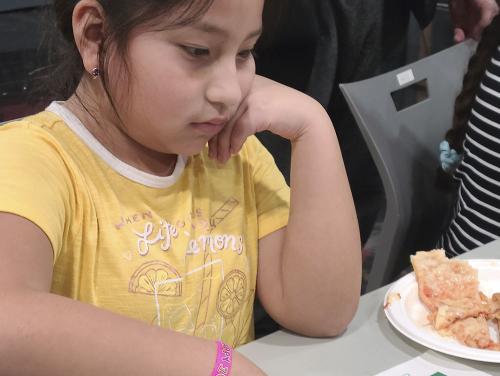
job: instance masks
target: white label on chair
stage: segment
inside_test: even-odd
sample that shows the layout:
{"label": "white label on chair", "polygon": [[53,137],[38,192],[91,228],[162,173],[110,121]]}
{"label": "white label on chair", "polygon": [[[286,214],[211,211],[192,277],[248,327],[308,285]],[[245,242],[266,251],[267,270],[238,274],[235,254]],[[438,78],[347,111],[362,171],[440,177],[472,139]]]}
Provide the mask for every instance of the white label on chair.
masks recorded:
{"label": "white label on chair", "polygon": [[400,87],[406,84],[415,80],[415,78],[412,70],[410,69],[398,74],[397,77]]}

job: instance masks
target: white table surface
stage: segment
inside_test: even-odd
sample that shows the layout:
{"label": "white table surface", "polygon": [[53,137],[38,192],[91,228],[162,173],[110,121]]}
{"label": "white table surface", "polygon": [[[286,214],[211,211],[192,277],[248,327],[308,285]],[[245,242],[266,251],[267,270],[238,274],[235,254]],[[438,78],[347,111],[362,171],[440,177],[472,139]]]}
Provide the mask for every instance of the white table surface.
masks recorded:
{"label": "white table surface", "polygon": [[[436,352],[414,342],[398,332],[388,321],[383,310],[383,301],[388,285],[362,296],[358,310],[353,320],[344,334],[332,339],[321,339],[304,337],[283,331],[279,331],[238,348],[238,351],[253,361],[269,375],[309,375],[313,376],[326,375],[374,375],[418,356],[422,356],[429,361],[449,367],[465,365],[492,375],[500,375],[500,364],[466,360]],[[500,259],[500,240],[478,248],[460,257],[462,258],[475,259]]]}

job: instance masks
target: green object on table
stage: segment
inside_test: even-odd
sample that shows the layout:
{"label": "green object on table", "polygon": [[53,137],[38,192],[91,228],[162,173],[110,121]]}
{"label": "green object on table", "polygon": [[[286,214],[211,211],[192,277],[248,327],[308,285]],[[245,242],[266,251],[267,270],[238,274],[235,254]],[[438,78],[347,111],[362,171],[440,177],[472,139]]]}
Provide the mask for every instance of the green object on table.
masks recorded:
{"label": "green object on table", "polygon": [[435,372],[437,373],[433,373],[432,375],[429,376],[448,376],[440,372]]}

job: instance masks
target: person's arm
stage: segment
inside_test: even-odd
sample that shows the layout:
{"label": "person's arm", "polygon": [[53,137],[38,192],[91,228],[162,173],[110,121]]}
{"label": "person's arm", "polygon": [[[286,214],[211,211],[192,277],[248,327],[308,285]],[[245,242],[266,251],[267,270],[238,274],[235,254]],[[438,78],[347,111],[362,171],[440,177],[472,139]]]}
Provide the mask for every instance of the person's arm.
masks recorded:
{"label": "person's arm", "polygon": [[287,227],[264,238],[259,242],[259,267],[258,292],[263,305],[274,319],[287,328],[302,334],[314,336],[333,336],[343,331],[354,315],[360,294],[361,272],[361,252],[357,221],[353,203],[334,130],[326,113],[318,109],[318,117],[310,120],[316,122],[315,126],[292,142],[290,219]]}
{"label": "person's arm", "polygon": [[479,41],[483,29],[490,24],[491,20],[499,13],[499,7],[496,0],[450,0],[449,2],[451,19],[454,25],[454,38],[457,43],[461,42],[467,38],[472,38]]}
{"label": "person's arm", "polygon": [[229,156],[224,151],[228,149],[238,150],[247,134],[266,129],[290,140],[292,145],[290,218],[287,227],[262,238],[259,243],[258,295],[264,307],[277,322],[289,329],[305,335],[316,336],[333,336],[343,331],[354,315],[359,300],[361,280],[361,251],[358,226],[354,206],[337,139],[329,116],[320,104],[304,94],[258,76],[252,91],[233,129],[226,129],[212,145],[218,145],[217,155],[222,162]]}
{"label": "person's arm", "polygon": [[[160,328],[70,299],[50,293],[52,273],[52,247],[46,235],[33,223],[16,215],[0,213],[0,259],[0,336],[0,374],[5,376],[70,375],[106,376],[147,375],[210,375],[217,355],[215,342],[189,336]],[[263,375],[261,371],[242,356],[234,351],[233,375]]]}

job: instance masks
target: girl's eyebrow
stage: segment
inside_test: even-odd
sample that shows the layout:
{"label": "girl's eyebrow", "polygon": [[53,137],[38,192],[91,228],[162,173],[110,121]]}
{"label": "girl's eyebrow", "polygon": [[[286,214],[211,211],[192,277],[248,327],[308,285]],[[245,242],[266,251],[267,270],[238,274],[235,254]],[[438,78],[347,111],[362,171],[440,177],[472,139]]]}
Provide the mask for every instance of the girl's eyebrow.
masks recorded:
{"label": "girl's eyebrow", "polygon": [[[201,31],[206,33],[213,34],[218,34],[227,37],[229,33],[228,31],[214,24],[213,24],[206,22],[201,22],[193,25],[192,26],[193,29]],[[257,29],[257,30],[250,32],[246,38],[246,40],[253,39],[251,38],[259,37],[262,33],[262,28]]]}

